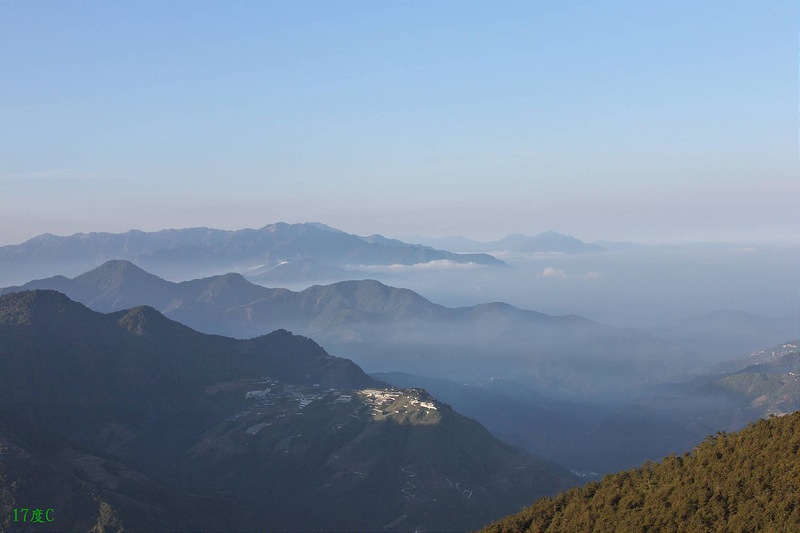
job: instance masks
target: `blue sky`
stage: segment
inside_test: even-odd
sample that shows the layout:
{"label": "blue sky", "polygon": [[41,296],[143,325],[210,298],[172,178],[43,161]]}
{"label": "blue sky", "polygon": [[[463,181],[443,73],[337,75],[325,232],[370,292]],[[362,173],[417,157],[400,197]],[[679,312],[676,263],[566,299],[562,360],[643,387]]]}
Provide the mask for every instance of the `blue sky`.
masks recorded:
{"label": "blue sky", "polygon": [[555,229],[581,238],[652,242],[796,240],[800,230],[798,166],[798,2],[784,0],[760,3],[739,1],[671,2],[68,2],[0,1],[0,244],[16,243],[38,234],[202,226],[235,229],[279,222],[318,220],[354,233],[464,235],[483,239]]}

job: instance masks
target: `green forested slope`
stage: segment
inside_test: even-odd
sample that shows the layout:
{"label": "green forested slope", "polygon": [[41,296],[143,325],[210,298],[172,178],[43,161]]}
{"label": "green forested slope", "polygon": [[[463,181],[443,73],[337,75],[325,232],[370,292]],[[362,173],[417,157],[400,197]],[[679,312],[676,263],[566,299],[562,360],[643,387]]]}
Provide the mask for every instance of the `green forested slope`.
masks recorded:
{"label": "green forested slope", "polygon": [[800,465],[798,455],[800,444],[800,411],[790,415],[762,420],[739,432],[709,437],[691,453],[667,457],[660,463],[648,463],[639,468],[605,476],[601,481],[568,491],[553,498],[542,498],[516,515],[511,515],[484,528],[483,532],[580,532],[593,531],[616,532],[658,532],[671,531],[694,532],[783,532],[800,531]]}

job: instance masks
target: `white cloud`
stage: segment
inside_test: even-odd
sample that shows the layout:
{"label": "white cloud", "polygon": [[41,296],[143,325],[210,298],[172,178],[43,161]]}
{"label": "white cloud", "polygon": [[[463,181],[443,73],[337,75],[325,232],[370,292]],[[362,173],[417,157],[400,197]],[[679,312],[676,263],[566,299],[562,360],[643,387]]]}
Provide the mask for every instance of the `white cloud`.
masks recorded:
{"label": "white cloud", "polygon": [[595,280],[599,279],[599,273],[595,272],[588,272],[582,277],[586,280]]}
{"label": "white cloud", "polygon": [[[552,251],[548,252],[527,252],[523,253],[513,252],[506,250],[500,251],[487,251],[483,252],[502,260],[509,259],[515,259],[536,260],[543,259],[545,260],[565,256],[565,252]],[[476,252],[467,252],[471,254]]]}
{"label": "white cloud", "polygon": [[543,270],[542,275],[544,277],[557,277],[563,279],[567,278],[566,274],[563,270],[555,269],[551,267],[548,267]]}
{"label": "white cloud", "polygon": [[388,265],[347,265],[347,269],[371,272],[400,273],[410,271],[454,270],[461,270],[483,268],[485,265],[472,262],[463,263],[446,260],[437,260],[424,263],[418,263],[411,265],[396,264]]}

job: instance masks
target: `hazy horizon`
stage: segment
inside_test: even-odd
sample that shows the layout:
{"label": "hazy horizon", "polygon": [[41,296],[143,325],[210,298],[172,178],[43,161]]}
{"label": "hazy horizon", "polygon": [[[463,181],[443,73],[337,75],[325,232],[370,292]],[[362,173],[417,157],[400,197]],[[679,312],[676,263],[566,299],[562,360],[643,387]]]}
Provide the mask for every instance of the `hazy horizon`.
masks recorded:
{"label": "hazy horizon", "polygon": [[[471,262],[455,262],[448,259],[413,261],[400,264],[380,259],[370,264],[369,258],[348,259],[336,264],[335,270],[305,274],[301,271],[264,281],[258,277],[266,265],[294,261],[298,252],[321,265],[334,264],[314,255],[314,248],[292,248],[291,239],[283,242],[289,246],[274,257],[267,247],[256,256],[239,258],[234,251],[261,247],[246,234],[238,236],[236,248],[219,248],[220,264],[207,264],[200,258],[196,264],[179,260],[180,256],[163,255],[164,260],[142,248],[142,239],[129,251],[121,246],[124,239],[109,247],[102,245],[104,239],[96,240],[86,250],[93,250],[84,260],[74,262],[69,255],[63,256],[63,262],[47,261],[42,265],[33,262],[21,267],[10,263],[0,277],[0,287],[20,284],[54,275],[78,276],[112,258],[127,258],[152,273],[175,283],[230,272],[238,272],[265,286],[302,290],[313,285],[326,285],[340,280],[374,278],[390,286],[411,289],[435,303],[453,307],[469,306],[497,301],[552,315],[576,315],[615,326],[641,328],[718,311],[733,310],[773,319],[796,318],[798,309],[796,288],[800,259],[795,245],[704,244],[681,246],[620,246],[590,253],[540,252],[484,250],[505,262],[510,267],[494,267]],[[54,251],[64,246],[44,247]]]}
{"label": "hazy horizon", "polygon": [[[141,231],[147,233],[169,230],[204,228],[227,231],[236,231],[246,229],[260,229],[271,224],[284,223],[291,224],[322,223],[342,231],[364,237],[376,234],[389,238],[400,240],[409,244],[419,244],[414,239],[439,239],[451,237],[462,237],[482,243],[489,243],[500,240],[511,235],[520,235],[533,236],[548,232],[553,232],[573,237],[586,243],[607,242],[638,244],[653,246],[708,245],[726,245],[796,246],[800,240],[792,237],[783,238],[766,236],[760,240],[728,239],[676,238],[671,240],[665,239],[644,239],[638,240],[601,236],[590,240],[579,233],[568,233],[557,229],[544,227],[539,230],[527,233],[512,231],[505,233],[497,233],[477,232],[469,234],[463,233],[437,233],[433,232],[409,234],[401,233],[380,234],[365,227],[366,231],[349,231],[343,228],[334,226],[321,220],[300,220],[296,221],[276,220],[262,224],[244,227],[222,227],[205,225],[189,226],[157,227],[147,229],[151,224],[122,230],[94,229],[83,231],[44,231],[14,242],[0,242],[0,246],[19,245],[33,238],[48,234],[60,237],[68,237],[73,235],[99,233],[121,234],[131,231]],[[495,254],[504,252],[504,250],[485,250],[484,253]]]}

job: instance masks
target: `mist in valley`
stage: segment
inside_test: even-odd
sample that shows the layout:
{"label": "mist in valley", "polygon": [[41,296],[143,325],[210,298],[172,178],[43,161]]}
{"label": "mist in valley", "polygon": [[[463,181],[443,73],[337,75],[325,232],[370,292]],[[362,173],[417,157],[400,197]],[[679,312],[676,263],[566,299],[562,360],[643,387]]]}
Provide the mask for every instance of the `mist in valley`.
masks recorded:
{"label": "mist in valley", "polygon": [[797,285],[797,274],[800,269],[800,256],[795,245],[698,244],[683,246],[642,246],[629,250],[616,250],[578,255],[555,253],[517,255],[502,251],[487,251],[513,267],[501,270],[473,265],[448,264],[381,267],[372,267],[369,271],[375,278],[391,285],[411,288],[435,302],[450,306],[463,306],[502,300],[518,307],[556,315],[573,314],[608,324],[624,327],[648,328],[670,322],[723,310],[741,311],[777,320],[798,317],[798,300],[796,292],[786,289]]}
{"label": "mist in valley", "polygon": [[[393,358],[393,348],[377,349],[328,341],[336,352],[352,358],[377,376],[399,386],[423,386],[469,416],[473,416],[505,440],[565,464],[589,478],[691,448],[693,442],[715,432],[738,430],[767,411],[752,403],[757,399],[712,383],[761,360],[756,352],[781,354],[792,348],[770,353],[769,348],[800,337],[797,295],[786,288],[796,286],[800,262],[796,247],[786,244],[765,245],[718,243],[652,246],[606,243],[607,251],[580,254],[550,253],[520,254],[484,249],[510,266],[502,268],[444,262],[420,265],[352,266],[389,285],[409,288],[438,304],[461,308],[495,301],[552,315],[574,315],[667,341],[686,352],[664,350],[656,355],[660,363],[633,377],[632,368],[645,365],[640,357],[619,357],[619,350],[588,341],[566,356],[564,336],[548,347],[548,332],[538,332],[534,343],[521,342],[512,348],[507,337],[497,336],[496,350],[475,344],[474,337],[449,334],[447,327],[428,332],[424,324],[405,326],[394,324],[359,332],[366,338],[397,341],[397,330],[409,346],[421,337],[428,339],[417,351],[406,348],[403,358]],[[790,410],[797,395],[793,394],[783,407]],[[487,325],[486,335],[498,335],[498,330]],[[306,284],[296,282],[291,288],[301,291]],[[697,381],[704,374],[707,382]]]}
{"label": "mist in valley", "polygon": [[[250,339],[282,328],[318,341],[332,355],[350,359],[377,378],[396,386],[423,388],[461,413],[476,419],[505,441],[562,464],[589,479],[686,449],[710,432],[736,430],[766,413],[790,409],[800,399],[779,377],[764,385],[746,367],[777,360],[794,349],[774,347],[798,337],[797,299],[786,291],[798,272],[798,256],[791,247],[718,244],[652,246],[608,243],[587,253],[484,251],[501,260],[501,265],[437,259],[425,262],[391,263],[405,243],[393,241],[389,257],[381,256],[373,246],[368,256],[380,264],[341,263],[333,269],[308,257],[297,264],[318,264],[316,269],[285,270],[288,281],[261,281],[272,270],[252,267],[253,250],[245,257],[229,252],[223,265],[200,263],[180,276],[184,262],[143,262],[151,273],[127,261],[110,261],[72,279],[56,276],[4,291],[50,287],[99,311],[110,312],[146,304],[201,332]],[[307,231],[320,240],[313,227],[285,225],[285,231],[298,232],[281,256],[270,252],[279,268],[299,261],[293,256]],[[109,252],[82,258],[83,264],[100,264]],[[209,277],[192,278],[199,266]],[[319,271],[334,279],[312,279]],[[769,392],[752,397],[752,390]]]}

